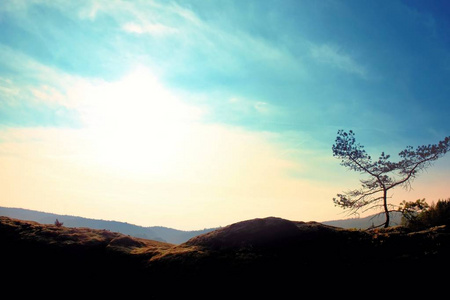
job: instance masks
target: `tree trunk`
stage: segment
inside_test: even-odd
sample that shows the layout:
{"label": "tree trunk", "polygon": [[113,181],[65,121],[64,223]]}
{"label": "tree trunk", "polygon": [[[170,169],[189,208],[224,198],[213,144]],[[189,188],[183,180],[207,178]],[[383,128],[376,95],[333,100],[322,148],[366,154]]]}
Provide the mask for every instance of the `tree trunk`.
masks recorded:
{"label": "tree trunk", "polygon": [[389,226],[390,220],[390,216],[387,204],[387,190],[385,189],[383,189],[383,201],[384,201],[383,205],[385,213],[386,219],[384,226],[384,228],[390,227]]}

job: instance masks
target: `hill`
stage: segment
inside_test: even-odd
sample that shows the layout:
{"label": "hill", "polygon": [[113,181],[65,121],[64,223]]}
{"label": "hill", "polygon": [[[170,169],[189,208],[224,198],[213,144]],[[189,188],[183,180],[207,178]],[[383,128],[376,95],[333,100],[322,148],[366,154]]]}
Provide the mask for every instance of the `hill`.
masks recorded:
{"label": "hill", "polygon": [[73,296],[79,293],[81,297],[89,289],[89,295],[106,297],[123,295],[130,296],[145,294],[147,298],[162,299],[172,299],[179,296],[196,299],[205,298],[224,298],[241,299],[251,296],[256,297],[274,295],[283,298],[283,294],[315,292],[318,296],[317,283],[331,289],[351,284],[353,291],[361,284],[378,281],[382,278],[393,278],[398,285],[402,284],[402,278],[416,274],[432,276],[450,267],[450,231],[444,225],[413,233],[400,226],[368,231],[341,228],[314,222],[291,221],[274,217],[242,221],[196,236],[179,245],[134,237],[111,231],[87,228],[73,228],[4,217],[0,217],[1,261],[5,287],[18,282],[34,295],[39,292],[61,286]]}
{"label": "hill", "polygon": [[[385,220],[385,216],[383,212],[364,217],[351,218],[345,219],[325,221],[321,223],[325,224],[345,228],[367,229],[371,227],[377,226],[381,224],[384,224]],[[390,212],[390,226],[400,225],[402,216],[401,212]]]}
{"label": "hill", "polygon": [[[63,215],[20,208],[0,207],[0,215],[23,220],[28,220],[38,222],[44,224],[53,224],[57,219],[67,227],[86,227],[96,229],[105,229],[121,233],[135,237],[148,239],[176,244],[180,244],[185,242],[195,236],[212,231],[219,228],[206,228],[202,230],[186,231],[160,226],[145,227],[128,223],[109,220],[101,220],[69,215]],[[366,229],[374,225],[378,225],[384,222],[384,214],[377,214],[362,218],[353,218],[337,220],[333,220],[321,222],[323,224],[346,228]],[[391,213],[391,225],[400,225],[401,213]]]}
{"label": "hill", "polygon": [[121,233],[135,237],[167,242],[169,243],[178,244],[182,243],[195,236],[216,229],[214,228],[191,231],[185,231],[159,226],[145,227],[118,221],[102,220],[93,219],[75,216],[50,213],[20,208],[0,207],[0,216],[5,216],[18,219],[34,221],[44,224],[53,224],[57,219],[67,227],[86,227],[96,229],[105,229]]}

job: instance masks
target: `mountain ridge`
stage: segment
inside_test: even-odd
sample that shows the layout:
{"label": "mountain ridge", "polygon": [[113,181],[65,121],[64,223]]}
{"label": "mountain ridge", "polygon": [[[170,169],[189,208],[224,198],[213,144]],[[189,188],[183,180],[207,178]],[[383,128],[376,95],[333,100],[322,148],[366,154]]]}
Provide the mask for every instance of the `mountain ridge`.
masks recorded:
{"label": "mountain ridge", "polygon": [[[9,207],[0,207],[0,216],[5,216],[23,220],[29,220],[44,224],[54,224],[56,219],[68,227],[87,227],[95,229],[106,229],[140,238],[148,239],[176,244],[180,244],[185,242],[191,238],[220,228],[221,227],[211,228],[206,228],[202,230],[195,230],[187,231],[161,226],[150,226],[146,227],[125,222],[87,218],[78,216],[57,214],[21,208]],[[381,224],[384,220],[384,214],[376,214],[362,218],[352,218],[337,220],[324,221],[319,223],[338,227],[347,228],[366,229],[373,225]],[[401,214],[391,214],[391,225],[400,225]]]}
{"label": "mountain ridge", "polygon": [[185,231],[162,226],[152,226],[146,227],[125,222],[110,220],[92,219],[78,216],[66,215],[45,212],[28,209],[11,207],[0,207],[0,216],[5,216],[18,219],[33,221],[44,224],[53,224],[57,219],[67,227],[88,227],[94,229],[106,229],[124,234],[130,235],[134,237],[148,239],[176,244],[182,243],[194,236],[211,231],[217,228],[212,228],[200,230]]}

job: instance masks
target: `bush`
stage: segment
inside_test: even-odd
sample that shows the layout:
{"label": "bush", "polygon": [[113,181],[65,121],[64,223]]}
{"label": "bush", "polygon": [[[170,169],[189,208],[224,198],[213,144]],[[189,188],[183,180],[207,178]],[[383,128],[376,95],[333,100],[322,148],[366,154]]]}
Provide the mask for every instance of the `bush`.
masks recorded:
{"label": "bush", "polygon": [[425,198],[423,199],[419,199],[413,202],[414,201],[408,201],[408,202],[404,200],[403,201],[400,205],[399,210],[402,214],[402,223],[403,225],[407,225],[412,222],[416,220],[421,213],[428,210],[429,206],[427,202],[426,203]]}
{"label": "bush", "polygon": [[63,222],[59,222],[59,221],[57,218],[54,224],[56,225],[54,226],[61,227],[63,224]]}
{"label": "bush", "polygon": [[407,226],[413,229],[419,230],[441,225],[445,225],[450,227],[450,198],[444,200],[438,200],[437,203],[433,203],[428,207],[427,207],[417,214],[409,214],[409,216],[404,214],[404,218],[406,215],[407,222]]}

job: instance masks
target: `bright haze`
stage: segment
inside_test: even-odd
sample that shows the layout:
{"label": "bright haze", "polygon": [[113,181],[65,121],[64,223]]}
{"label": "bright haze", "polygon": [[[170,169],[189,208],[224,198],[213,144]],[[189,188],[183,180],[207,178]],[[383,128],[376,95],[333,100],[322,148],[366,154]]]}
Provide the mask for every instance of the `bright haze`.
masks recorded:
{"label": "bright haze", "polygon": [[[446,1],[330,1],[267,0],[185,1],[100,1],[19,0],[2,2],[0,10],[0,205],[100,219],[122,221],[144,226],[165,226],[185,230],[191,230],[222,226],[247,219],[274,216],[296,221],[325,221],[348,217],[331,201],[337,193],[359,187],[362,175],[346,170],[331,153],[338,129],[353,130],[359,143],[375,158],[384,150],[394,158],[405,147],[436,143],[450,134],[450,3]],[[450,157],[445,156],[417,177],[410,191],[396,189],[391,195],[392,204],[424,198],[430,202],[450,197]]]}

